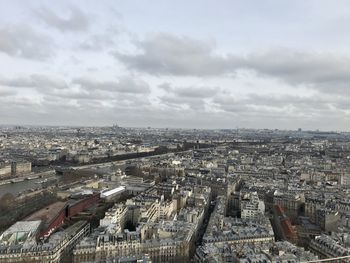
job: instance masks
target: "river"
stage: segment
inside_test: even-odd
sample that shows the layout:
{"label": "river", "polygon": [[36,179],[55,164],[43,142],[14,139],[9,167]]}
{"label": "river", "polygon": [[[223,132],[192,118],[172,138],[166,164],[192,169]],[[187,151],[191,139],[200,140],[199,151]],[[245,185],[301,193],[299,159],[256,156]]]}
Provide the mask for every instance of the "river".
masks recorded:
{"label": "river", "polygon": [[21,192],[25,191],[30,189],[37,188],[41,187],[41,184],[37,183],[47,179],[54,178],[59,178],[58,176],[54,175],[50,176],[48,176],[44,178],[38,178],[30,180],[26,180],[19,182],[0,185],[0,198],[7,193],[10,193],[16,196]]}

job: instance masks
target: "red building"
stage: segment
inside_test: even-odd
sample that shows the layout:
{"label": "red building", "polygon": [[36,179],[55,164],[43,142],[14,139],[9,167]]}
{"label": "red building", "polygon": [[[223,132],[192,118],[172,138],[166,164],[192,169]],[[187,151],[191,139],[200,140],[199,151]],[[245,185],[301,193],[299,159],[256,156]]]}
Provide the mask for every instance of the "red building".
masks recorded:
{"label": "red building", "polygon": [[69,219],[75,215],[92,206],[98,203],[100,199],[100,194],[98,193],[87,197],[75,200],[71,200],[66,202],[56,202],[44,208],[37,211],[23,220],[26,221],[41,220],[42,224],[41,227],[41,231],[39,235],[40,238],[46,238],[64,224],[66,219]]}
{"label": "red building", "polygon": [[63,224],[66,217],[65,214],[65,208],[67,204],[67,202],[57,202],[37,211],[25,219],[25,221],[37,220],[41,220],[42,222],[42,229],[40,233],[40,237],[42,238],[46,238],[47,237]]}
{"label": "red building", "polygon": [[292,225],[290,220],[286,214],[285,213],[283,209],[280,205],[276,205],[274,206],[275,210],[275,216],[279,217],[275,219],[275,223],[279,231],[283,238],[284,239],[295,244],[297,243],[298,239],[297,233],[295,229]]}

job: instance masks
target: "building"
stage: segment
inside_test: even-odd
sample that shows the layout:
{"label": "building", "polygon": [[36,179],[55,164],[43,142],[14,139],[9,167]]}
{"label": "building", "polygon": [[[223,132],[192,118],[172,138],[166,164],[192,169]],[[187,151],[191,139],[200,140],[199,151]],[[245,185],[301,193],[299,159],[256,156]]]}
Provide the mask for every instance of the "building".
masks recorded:
{"label": "building", "polygon": [[55,231],[60,227],[62,226],[65,220],[66,216],[66,202],[56,202],[42,209],[41,209],[24,219],[24,222],[29,221],[37,220],[41,222],[40,237],[41,238],[43,239],[48,237]]}
{"label": "building", "polygon": [[17,162],[12,162],[11,167],[11,174],[14,176],[16,176],[31,173],[32,165],[31,167],[31,162],[23,161],[15,161]]}
{"label": "building", "polygon": [[115,201],[120,197],[123,192],[125,192],[125,187],[123,186],[119,186],[119,187],[101,192],[101,193],[100,197],[108,202]]}
{"label": "building", "polygon": [[303,195],[291,192],[285,192],[275,191],[274,195],[273,200],[274,205],[280,205],[283,209],[286,214],[290,219],[292,223],[296,222],[297,218],[299,215],[301,210],[304,203],[304,199]]}
{"label": "building", "polygon": [[306,251],[302,248],[296,246],[286,241],[281,242],[277,242],[254,245],[246,244],[211,243],[201,246],[197,249],[194,262],[199,263],[233,263],[231,262],[240,263],[289,263],[306,262],[319,259],[315,255],[308,251]]}
{"label": "building", "polygon": [[0,163],[0,179],[3,178],[11,176],[11,174],[12,168],[10,163]]}
{"label": "building", "polygon": [[0,239],[0,262],[8,263],[27,262],[39,263],[44,262],[59,263],[63,258],[68,257],[75,244],[88,234],[91,226],[84,221],[80,221],[62,231],[57,232],[50,236],[50,238],[44,242],[38,242],[36,236],[40,225],[40,221],[28,221],[26,222],[17,223],[4,232]]}
{"label": "building", "polygon": [[[173,196],[176,199],[170,200],[166,199],[163,195],[159,195],[159,190],[164,194],[169,190],[174,188],[168,185],[164,185],[161,187],[155,187],[147,192],[128,200],[123,204],[118,204],[108,211],[100,222],[100,227],[95,230],[91,235],[80,242],[73,251],[73,258],[74,262],[82,262],[89,261],[98,262],[104,260],[109,261],[116,257],[139,256],[146,254],[151,258],[152,262],[188,262],[194,251],[194,243],[197,237],[199,230],[209,205],[210,188],[204,187],[195,187],[191,190],[184,188],[179,188]],[[186,202],[177,204],[177,195],[186,195]]]}
{"label": "building", "polygon": [[39,239],[40,235],[41,220],[35,220],[33,221],[21,221],[17,222],[9,228],[2,233],[0,237],[0,245],[4,247],[6,247],[18,245],[28,245],[36,243]]}
{"label": "building", "polygon": [[263,201],[259,200],[259,198],[257,192],[249,192],[251,193],[247,193],[243,194],[241,201],[240,210],[241,208],[241,218],[244,219],[250,220],[251,219],[256,219],[262,216],[264,216],[265,209],[265,205]]}
{"label": "building", "polygon": [[[310,246],[310,250],[317,254],[320,258],[334,258],[339,257],[350,256],[350,249],[345,247],[345,246],[335,240],[331,237],[326,235],[320,235],[315,238],[315,239],[311,241]],[[343,259],[345,260],[340,260],[339,262],[345,263],[349,262],[348,259]]]}
{"label": "building", "polygon": [[251,218],[249,219],[226,217],[226,206],[227,204],[225,196],[218,196],[216,200],[216,204],[213,212],[210,217],[207,229],[203,237],[203,244],[212,243],[242,244],[255,244],[270,243],[274,241],[274,234],[269,220],[263,216],[259,217],[254,220]]}
{"label": "building", "polygon": [[286,240],[294,244],[298,244],[298,238],[296,230],[294,226],[293,227],[289,218],[285,213],[283,208],[279,205],[275,205],[273,212],[274,220],[274,224],[277,236],[279,238],[283,240]]}

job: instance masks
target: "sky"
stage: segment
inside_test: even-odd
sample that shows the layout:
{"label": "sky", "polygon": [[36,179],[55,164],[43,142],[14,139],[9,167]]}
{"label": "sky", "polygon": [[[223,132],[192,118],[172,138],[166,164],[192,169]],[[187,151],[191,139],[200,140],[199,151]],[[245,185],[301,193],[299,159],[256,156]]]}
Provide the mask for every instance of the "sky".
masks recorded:
{"label": "sky", "polygon": [[214,128],[248,128],[334,130],[350,131],[350,2],[346,0],[182,0],[157,0],[46,1],[0,0],[0,124],[36,125],[110,126],[115,123],[127,127]]}

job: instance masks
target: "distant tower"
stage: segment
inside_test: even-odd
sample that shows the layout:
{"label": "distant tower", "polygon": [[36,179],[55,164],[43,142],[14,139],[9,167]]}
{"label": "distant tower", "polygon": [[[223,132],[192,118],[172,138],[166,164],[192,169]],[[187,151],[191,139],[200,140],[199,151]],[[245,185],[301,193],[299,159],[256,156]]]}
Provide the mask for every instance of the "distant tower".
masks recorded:
{"label": "distant tower", "polygon": [[77,136],[79,137],[81,135],[80,131],[81,133],[81,129],[79,127],[77,130]]}

